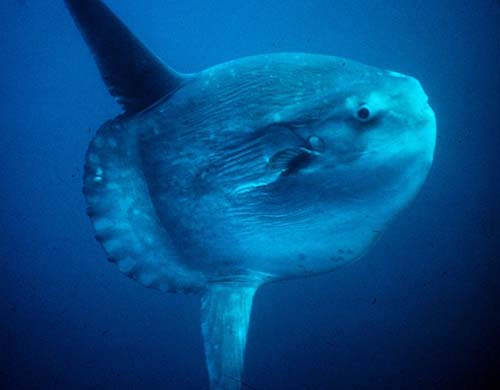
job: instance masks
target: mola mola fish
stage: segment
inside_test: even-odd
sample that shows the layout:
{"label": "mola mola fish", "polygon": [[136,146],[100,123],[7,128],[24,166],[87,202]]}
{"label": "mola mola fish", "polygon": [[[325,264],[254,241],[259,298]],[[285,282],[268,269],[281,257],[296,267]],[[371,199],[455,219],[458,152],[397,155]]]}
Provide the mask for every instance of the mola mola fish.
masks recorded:
{"label": "mola mola fish", "polygon": [[256,290],[265,283],[329,272],[362,256],[399,211],[408,205],[423,183],[433,161],[436,133],[435,117],[420,83],[415,78],[336,57],[298,53],[284,53],[255,56],[224,63],[194,74],[179,74],[161,61],[99,0],[64,0],[91,49],[106,86],[123,108],[123,114],[101,126],[89,146],[85,162],[84,192],[96,237],[109,258],[122,272],[146,286],[164,291],[196,293],[201,296],[201,324],[211,389],[239,389],[252,302]]}

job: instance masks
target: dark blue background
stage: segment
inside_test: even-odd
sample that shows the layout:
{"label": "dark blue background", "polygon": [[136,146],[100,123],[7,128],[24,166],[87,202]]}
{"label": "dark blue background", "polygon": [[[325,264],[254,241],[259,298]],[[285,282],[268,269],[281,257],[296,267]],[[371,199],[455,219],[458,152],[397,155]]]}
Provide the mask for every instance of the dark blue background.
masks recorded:
{"label": "dark blue background", "polygon": [[[248,342],[244,380],[249,389],[404,388],[444,388],[492,384],[500,366],[500,268],[499,264],[500,214],[500,5],[499,1],[323,0],[207,1],[111,0],[107,2],[154,51],[180,71],[193,72],[236,57],[278,51],[300,51],[337,55],[413,75],[423,83],[437,115],[439,133],[434,166],[421,193],[364,259],[329,275],[266,286],[256,296]],[[161,387],[171,389],[206,388],[208,382],[199,327],[198,297],[149,291],[123,276],[108,262],[94,239],[81,192],[83,158],[88,143],[99,124],[120,112],[100,79],[92,59],[61,1],[2,0],[0,6],[0,361],[0,376],[8,388],[122,388]]]}

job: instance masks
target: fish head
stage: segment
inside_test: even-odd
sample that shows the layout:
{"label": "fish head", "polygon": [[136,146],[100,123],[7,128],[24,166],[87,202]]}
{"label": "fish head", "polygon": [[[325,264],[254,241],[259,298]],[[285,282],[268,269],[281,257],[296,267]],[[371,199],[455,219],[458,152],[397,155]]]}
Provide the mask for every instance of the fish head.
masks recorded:
{"label": "fish head", "polygon": [[385,71],[356,63],[356,72],[339,70],[331,78],[331,90],[324,94],[313,98],[306,113],[296,118],[296,131],[308,140],[308,145],[314,157],[300,174],[310,175],[311,181],[324,190],[330,189],[332,198],[353,197],[362,198],[391,191],[401,193],[406,189],[414,193],[423,182],[432,163],[434,153],[436,136],[436,122],[434,113],[428,102],[428,98],[421,85],[415,78],[390,71]]}

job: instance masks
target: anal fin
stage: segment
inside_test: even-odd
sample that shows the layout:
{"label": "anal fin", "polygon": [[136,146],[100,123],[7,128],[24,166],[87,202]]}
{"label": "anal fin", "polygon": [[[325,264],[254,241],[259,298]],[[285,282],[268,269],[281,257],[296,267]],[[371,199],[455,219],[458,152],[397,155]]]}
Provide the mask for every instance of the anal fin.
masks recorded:
{"label": "anal fin", "polygon": [[210,286],[202,298],[201,305],[201,318],[207,365],[210,379],[210,390],[239,390],[242,386],[241,378],[243,367],[245,347],[253,298],[258,285],[243,285],[239,283],[218,283]]}

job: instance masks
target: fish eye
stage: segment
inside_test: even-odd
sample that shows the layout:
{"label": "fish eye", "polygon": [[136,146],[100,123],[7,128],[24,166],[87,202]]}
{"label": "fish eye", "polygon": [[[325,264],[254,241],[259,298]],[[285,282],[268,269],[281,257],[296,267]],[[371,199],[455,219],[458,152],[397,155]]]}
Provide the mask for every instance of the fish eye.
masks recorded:
{"label": "fish eye", "polygon": [[365,122],[371,119],[372,115],[370,109],[366,106],[361,106],[358,110],[356,114],[358,120]]}

